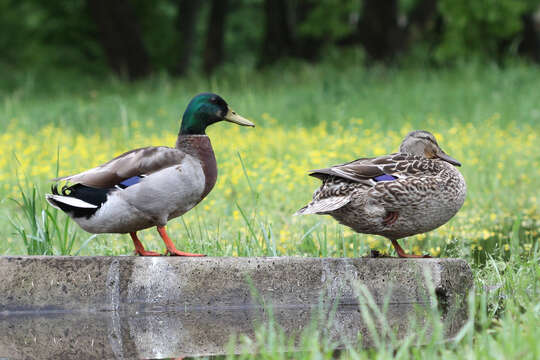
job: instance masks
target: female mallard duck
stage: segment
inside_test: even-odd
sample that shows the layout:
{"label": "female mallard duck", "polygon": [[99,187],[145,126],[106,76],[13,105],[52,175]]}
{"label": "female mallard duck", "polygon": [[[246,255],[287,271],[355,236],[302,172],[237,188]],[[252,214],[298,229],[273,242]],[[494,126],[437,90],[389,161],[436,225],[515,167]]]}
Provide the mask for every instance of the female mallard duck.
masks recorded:
{"label": "female mallard duck", "polygon": [[466,196],[466,186],[464,178],[454,166],[462,166],[459,162],[446,154],[438,145],[434,136],[426,131],[413,131],[408,134],[402,142],[398,153],[372,158],[363,158],[347,163],[324,169],[310,171],[310,175],[322,180],[322,186],[315,191],[312,201],[306,206],[297,211],[295,215],[310,214],[328,214],[343,224],[360,233],[380,235],[389,239],[400,257],[423,257],[419,255],[407,255],[397,242],[398,239],[432,230],[444,224],[456,214],[463,204]]}
{"label": "female mallard duck", "polygon": [[78,174],[53,179],[57,181],[67,181],[73,185],[62,187],[60,194],[55,184],[52,189],[53,194],[47,194],[46,199],[52,206],[65,212],[85,230],[91,233],[129,233],[134,243],[136,253],[145,256],[161,255],[145,249],[135,233],[140,230],[155,226],[164,242],[169,254],[181,256],[204,256],[178,251],[164,229],[168,221],[185,213],[195,206],[212,190],[217,178],[217,165],[209,137],[205,133],[206,126],[224,120],[244,126],[254,126],[254,124],[233,111],[221,97],[215,94],[205,93],[196,96],[192,99],[183,115],[180,131],[174,148],[162,146],[141,148],[129,151],[100,166]]}

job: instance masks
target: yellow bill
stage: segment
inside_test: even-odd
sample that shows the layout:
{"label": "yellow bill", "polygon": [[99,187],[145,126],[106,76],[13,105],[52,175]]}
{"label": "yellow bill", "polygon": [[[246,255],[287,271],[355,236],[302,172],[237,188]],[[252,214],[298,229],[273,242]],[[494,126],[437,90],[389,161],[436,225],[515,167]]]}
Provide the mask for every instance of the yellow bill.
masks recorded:
{"label": "yellow bill", "polygon": [[229,107],[227,113],[224,117],[225,120],[239,125],[246,126],[255,127],[255,124],[243,117],[238,114]]}

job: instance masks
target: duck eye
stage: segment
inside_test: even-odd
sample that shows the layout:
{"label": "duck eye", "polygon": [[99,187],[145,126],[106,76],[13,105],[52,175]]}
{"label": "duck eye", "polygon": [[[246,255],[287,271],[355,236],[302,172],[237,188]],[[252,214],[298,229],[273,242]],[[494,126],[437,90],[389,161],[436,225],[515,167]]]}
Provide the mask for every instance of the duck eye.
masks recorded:
{"label": "duck eye", "polygon": [[217,98],[215,97],[211,97],[209,101],[212,103],[216,104],[217,102]]}

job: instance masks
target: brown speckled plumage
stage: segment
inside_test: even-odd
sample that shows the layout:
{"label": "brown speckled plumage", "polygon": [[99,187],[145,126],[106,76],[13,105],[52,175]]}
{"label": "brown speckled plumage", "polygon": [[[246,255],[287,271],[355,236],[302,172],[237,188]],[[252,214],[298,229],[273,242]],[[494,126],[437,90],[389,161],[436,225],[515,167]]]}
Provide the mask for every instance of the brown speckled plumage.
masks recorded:
{"label": "brown speckled plumage", "polygon": [[[393,240],[432,230],[444,224],[454,216],[464,203],[466,192],[466,185],[463,177],[454,165],[460,165],[457,161],[445,154],[438,146],[433,136],[429,132],[420,131],[409,133],[403,142],[399,153],[373,158],[362,158],[349,163],[313,171],[311,175],[322,180],[322,186],[315,191],[312,201],[296,214],[329,214],[341,223],[350,227],[360,233],[380,235]],[[375,180],[381,176],[394,179],[389,181]]]}

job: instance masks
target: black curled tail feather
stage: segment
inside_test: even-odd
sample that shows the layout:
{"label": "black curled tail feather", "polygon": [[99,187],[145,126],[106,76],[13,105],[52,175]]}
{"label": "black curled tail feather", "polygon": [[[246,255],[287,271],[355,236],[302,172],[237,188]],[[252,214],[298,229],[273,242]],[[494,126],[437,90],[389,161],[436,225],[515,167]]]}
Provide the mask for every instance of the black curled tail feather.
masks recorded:
{"label": "black curled tail feather", "polygon": [[65,212],[76,218],[79,217],[84,217],[89,218],[96,212],[107,199],[109,193],[116,190],[115,188],[109,188],[105,189],[89,187],[81,184],[76,184],[71,186],[63,185],[60,192],[57,185],[51,186],[51,191],[53,195],[65,196],[75,198],[96,206],[96,208],[81,208],[52,199],[55,205]]}
{"label": "black curled tail feather", "polygon": [[53,195],[59,195],[66,196],[70,196],[72,187],[79,185],[80,184],[72,185],[74,186],[63,185],[60,192],[58,190],[58,184],[56,184],[51,186],[51,191]]}

